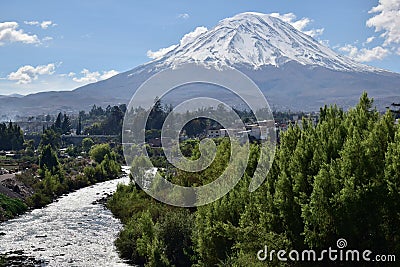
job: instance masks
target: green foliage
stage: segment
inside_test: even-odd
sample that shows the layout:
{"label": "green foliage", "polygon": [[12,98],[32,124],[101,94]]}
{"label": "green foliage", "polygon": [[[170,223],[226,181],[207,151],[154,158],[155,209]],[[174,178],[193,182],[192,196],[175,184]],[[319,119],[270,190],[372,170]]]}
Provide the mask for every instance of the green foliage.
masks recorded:
{"label": "green foliage", "polygon": [[18,125],[14,124],[10,121],[8,124],[4,123],[0,123],[0,150],[19,150],[23,148],[24,141],[24,137],[23,133],[21,129]]}
{"label": "green foliage", "polygon": [[65,113],[63,119],[61,126],[61,130],[62,134],[70,134],[71,126],[71,121],[67,115]]}
{"label": "green foliage", "polygon": [[49,170],[53,173],[58,173],[60,169],[60,165],[57,154],[52,148],[53,147],[49,144],[42,147],[41,150],[39,158],[39,165],[42,171],[43,170]]}
{"label": "green foliage", "polygon": [[92,139],[88,137],[82,140],[82,150],[87,153],[88,153],[94,144],[94,143],[93,139]]}
{"label": "green foliage", "polygon": [[150,246],[154,233],[154,226],[149,212],[142,212],[137,215],[130,220],[127,224],[126,228],[120,232],[119,236],[115,243],[122,257],[127,258],[138,264],[143,264],[147,261],[146,258],[148,246]]}
{"label": "green foliage", "polygon": [[61,138],[59,133],[52,129],[46,129],[43,134],[42,134],[40,143],[40,147],[45,147],[43,146],[49,145],[53,148],[51,149],[57,149],[60,147],[61,143]]}
{"label": "green foliage", "polygon": [[34,144],[34,140],[28,140],[24,142],[25,151],[25,155],[29,157],[33,157],[34,155],[34,151],[35,149]]}
{"label": "green foliage", "polygon": [[62,120],[62,113],[60,112],[57,117],[55,122],[52,127],[54,131],[55,130],[57,132],[61,132]]}
{"label": "green foliage", "polygon": [[111,179],[117,178],[120,173],[121,169],[120,165],[118,164],[116,160],[116,156],[115,152],[110,152],[110,154],[106,154],[103,159],[99,164],[95,164],[95,166],[88,166],[84,168],[84,175],[88,178],[89,182],[94,183]]}
{"label": "green foliage", "polygon": [[0,221],[1,221],[5,219],[16,217],[14,216],[21,214],[27,210],[27,206],[22,200],[8,197],[5,195],[0,193]]}
{"label": "green foliage", "polygon": [[153,101],[155,102],[153,107],[148,117],[146,128],[147,129],[152,129],[161,130],[162,128],[163,123],[166,117],[166,113],[165,113],[160,100],[158,97]]}
{"label": "green foliage", "polygon": [[115,216],[119,217],[125,225],[124,230],[121,231],[115,243],[120,253],[121,257],[128,259],[136,264],[146,264],[146,266],[188,266],[193,255],[191,238],[194,225],[194,216],[189,211],[182,209],[175,209],[157,202],[142,191],[138,189],[132,184],[128,185],[119,185],[117,191],[108,202],[108,206]]}
{"label": "green foliage", "polygon": [[[394,125],[393,115],[389,111],[381,116],[373,107],[373,101],[364,93],[356,107],[346,112],[335,106],[321,108],[320,121],[315,127],[308,119],[303,119],[302,127],[296,125],[281,133],[279,146],[275,155],[275,160],[263,184],[254,193],[249,193],[248,188],[260,154],[260,147],[256,144],[251,144],[249,161],[245,174],[233,190],[215,202],[190,210],[183,211],[162,205],[149,198],[139,188],[132,185],[119,187],[109,204],[113,212],[126,225],[116,243],[121,255],[135,262],[155,266],[171,265],[180,266],[265,266],[256,259],[256,253],[266,245],[270,249],[299,250],[311,248],[318,251],[334,246],[339,238],[345,238],[350,246],[359,250],[368,249],[378,254],[399,254],[400,196],[400,128]],[[216,158],[207,170],[195,173],[172,170],[169,177],[175,184],[194,186],[207,183],[215,179],[228,165],[230,158],[230,143],[222,139],[218,141]],[[198,142],[180,144],[184,155],[192,159],[200,157]],[[138,156],[134,160],[134,166],[146,166],[147,162]],[[137,167],[131,171],[137,180],[144,176]],[[283,262],[273,261],[270,266],[286,266]],[[235,168],[229,170],[234,175]]]}
{"label": "green foliage", "polygon": [[191,262],[191,257],[193,256],[192,245],[192,233],[194,226],[194,216],[188,210],[182,209],[177,210],[169,212],[164,215],[161,219],[157,226],[157,230],[158,240],[160,240],[160,243],[164,245],[163,250],[167,259],[172,265],[179,266],[189,266]]}
{"label": "green foliage", "polygon": [[96,120],[83,130],[84,134],[97,135],[118,135],[121,133],[123,120],[126,109],[126,104],[116,106],[107,106],[106,111],[101,107],[93,106],[91,111],[89,113],[86,117],[85,114],[80,114],[80,118],[87,117],[86,120]]}
{"label": "green foliage", "polygon": [[[40,148],[39,163],[39,171],[40,176],[37,182],[34,177],[26,177],[21,174],[21,179],[32,181],[30,185],[34,188],[35,193],[26,199],[27,204],[32,207],[39,208],[51,203],[52,200],[63,194],[79,188],[105,180],[117,178],[121,171],[121,167],[117,160],[117,154],[112,150],[108,144],[102,144],[93,147],[90,154],[96,160],[92,165],[84,167],[86,163],[73,158],[66,158],[59,160],[58,156],[56,152],[57,147],[54,143],[54,137],[58,135],[51,128],[42,136],[46,137],[42,141]],[[66,152],[72,156],[77,156],[80,150],[78,147],[69,147]],[[83,143],[91,145],[93,141],[89,138]]]}
{"label": "green foliage", "polygon": [[55,122],[54,123],[51,127],[51,129],[55,132],[59,134],[70,134],[71,128],[71,121],[69,117],[65,114],[63,114],[60,112],[57,117]]}
{"label": "green foliage", "polygon": [[76,135],[81,135],[82,131],[82,118],[79,114],[78,124],[77,125],[76,131]]}
{"label": "green foliage", "polygon": [[85,128],[84,133],[84,134],[97,135],[101,135],[105,133],[105,132],[100,122],[95,122],[89,127]]}
{"label": "green foliage", "polygon": [[36,192],[26,200],[28,206],[35,208],[40,208],[45,206],[51,203],[51,198],[40,191]]}
{"label": "green foliage", "polygon": [[110,156],[111,154],[111,149],[109,145],[110,144],[97,144],[99,145],[94,145],[89,152],[90,156],[95,162],[100,163],[102,162],[106,155]]}

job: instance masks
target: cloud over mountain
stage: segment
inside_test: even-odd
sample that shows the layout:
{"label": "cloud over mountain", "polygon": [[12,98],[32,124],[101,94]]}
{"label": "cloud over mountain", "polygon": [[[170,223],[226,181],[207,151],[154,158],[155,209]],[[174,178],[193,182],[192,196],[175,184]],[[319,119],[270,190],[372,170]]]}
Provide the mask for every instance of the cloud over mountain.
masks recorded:
{"label": "cloud over mountain", "polygon": [[49,63],[51,64],[43,65],[39,65],[35,67],[30,65],[26,65],[21,67],[16,71],[11,73],[8,75],[8,79],[12,81],[17,81],[18,84],[26,84],[30,83],[34,80],[37,80],[40,75],[52,75],[55,71],[56,67],[54,63]]}
{"label": "cloud over mountain", "polygon": [[[54,92],[35,94],[16,99],[0,99],[3,112],[13,115],[20,110],[24,112],[53,112],[61,108],[74,111],[90,108],[93,104],[105,106],[115,104],[128,103],[137,88],[151,76],[166,69],[188,63],[194,63],[210,67],[215,66],[217,71],[223,68],[235,68],[243,72],[258,86],[275,110],[289,110],[315,111],[325,104],[335,103],[344,108],[354,105],[364,90],[375,99],[377,106],[381,108],[389,105],[394,101],[400,101],[400,74],[387,71],[363,64],[338,53],[296,28],[291,24],[271,15],[252,12],[246,12],[222,20],[212,28],[199,27],[182,37],[179,43],[167,49],[148,53],[156,59],[120,74],[115,71],[91,71],[86,68],[79,73],[59,74],[66,80],[84,85],[70,92]],[[21,83],[29,83],[41,75],[54,73],[55,66],[48,65],[22,67],[7,77]],[[385,56],[386,50],[377,48],[371,52],[349,46],[345,52],[366,60]],[[305,30],[308,20],[304,19],[297,20],[290,14],[285,17],[295,23],[296,27]],[[207,87],[196,86],[194,93],[207,92]],[[191,97],[194,92],[186,91],[180,94],[181,97]],[[172,99],[180,104],[179,97]],[[157,96],[149,94],[152,101]],[[370,43],[376,42],[370,38]]]}

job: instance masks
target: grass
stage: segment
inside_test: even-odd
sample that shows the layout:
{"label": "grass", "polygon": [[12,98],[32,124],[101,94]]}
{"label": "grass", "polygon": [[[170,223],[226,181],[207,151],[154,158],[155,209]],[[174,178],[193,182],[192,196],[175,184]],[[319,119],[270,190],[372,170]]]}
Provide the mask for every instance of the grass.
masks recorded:
{"label": "grass", "polygon": [[0,219],[7,219],[15,217],[17,215],[21,214],[26,211],[28,207],[27,206],[22,200],[18,199],[11,198],[5,195],[0,193]]}

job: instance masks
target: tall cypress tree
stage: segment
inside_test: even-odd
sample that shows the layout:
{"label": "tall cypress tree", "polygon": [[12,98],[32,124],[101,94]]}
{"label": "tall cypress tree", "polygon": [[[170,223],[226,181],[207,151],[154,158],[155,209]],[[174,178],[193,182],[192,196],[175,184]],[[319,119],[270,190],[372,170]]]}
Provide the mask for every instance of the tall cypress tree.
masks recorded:
{"label": "tall cypress tree", "polygon": [[61,126],[61,133],[64,134],[69,134],[71,129],[71,122],[69,118],[66,114],[64,114],[63,119]]}
{"label": "tall cypress tree", "polygon": [[81,116],[79,116],[78,123],[76,131],[76,135],[81,135],[82,131],[82,129]]}

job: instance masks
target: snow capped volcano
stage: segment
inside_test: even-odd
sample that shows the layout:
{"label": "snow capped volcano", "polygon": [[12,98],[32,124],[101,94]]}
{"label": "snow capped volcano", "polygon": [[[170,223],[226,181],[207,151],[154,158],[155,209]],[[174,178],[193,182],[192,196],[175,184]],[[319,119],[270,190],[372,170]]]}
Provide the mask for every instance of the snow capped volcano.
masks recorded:
{"label": "snow capped volcano", "polygon": [[222,19],[213,29],[200,31],[196,36],[191,36],[190,40],[186,40],[175,47],[161,58],[159,58],[163,65],[172,65],[191,62],[197,62],[215,65],[216,66],[227,66],[244,65],[256,69],[269,65],[280,67],[289,62],[294,61],[303,65],[315,66],[319,66],[334,70],[347,71],[356,71],[360,72],[369,71],[377,71],[379,70],[356,62],[344,56],[338,54],[309,36],[297,30],[290,24],[270,15],[252,12],[245,12],[237,15],[231,18]]}
{"label": "snow capped volcano", "polygon": [[[195,31],[185,35],[177,45],[154,52],[148,51],[149,56],[155,59],[126,72],[114,76],[109,79],[81,87],[69,92],[51,92],[34,94],[19,98],[11,97],[0,98],[1,114],[13,116],[20,114],[36,114],[55,113],[61,110],[74,112],[90,109],[94,104],[104,106],[124,103],[128,103],[138,87],[154,74],[167,68],[186,63],[195,63],[217,67],[233,67],[243,72],[256,83],[275,110],[288,110],[315,111],[325,104],[336,104],[344,108],[354,106],[363,91],[367,91],[370,97],[374,97],[376,106],[382,110],[393,102],[400,102],[400,74],[387,71],[361,64],[338,54],[301,31],[295,29],[292,25],[273,16],[259,13],[247,12],[222,20],[213,28],[198,27]],[[190,92],[186,91],[186,95],[190,97]],[[205,90],[199,87],[195,90]],[[153,100],[155,96],[149,95]]]}

